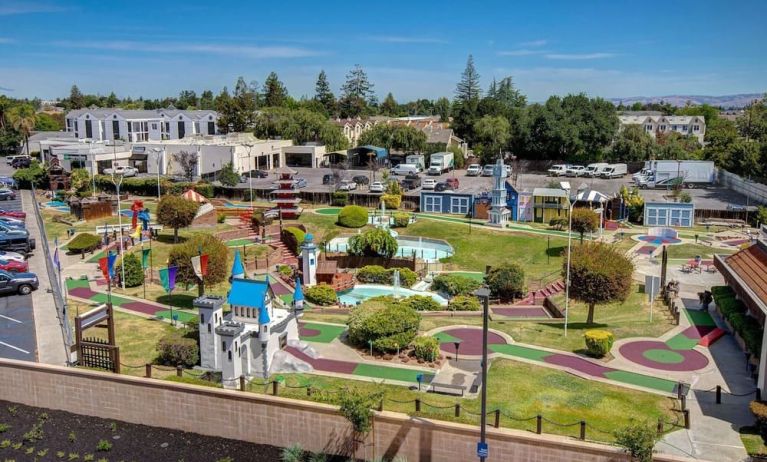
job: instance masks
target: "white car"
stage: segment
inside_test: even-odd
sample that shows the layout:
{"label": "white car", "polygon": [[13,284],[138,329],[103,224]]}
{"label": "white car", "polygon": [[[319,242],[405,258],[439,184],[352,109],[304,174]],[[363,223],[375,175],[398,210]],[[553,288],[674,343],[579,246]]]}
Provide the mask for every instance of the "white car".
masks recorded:
{"label": "white car", "polygon": [[422,189],[427,190],[433,190],[436,186],[437,184],[437,180],[427,178],[422,181],[421,185]]}
{"label": "white car", "polygon": [[374,181],[376,182],[371,183],[369,188],[369,192],[372,193],[382,193],[385,191],[385,187],[383,183],[379,181]]}
{"label": "white car", "polygon": [[135,176],[138,172],[136,168],[128,166],[115,166],[117,167],[104,169],[104,174],[109,175],[121,175],[125,177],[130,177]]}
{"label": "white car", "polygon": [[482,176],[493,176],[495,167],[494,164],[488,164],[483,167],[482,174]]}
{"label": "white car", "polygon": [[552,176],[561,176],[566,174],[568,167],[568,165],[562,164],[556,164],[558,165],[554,165],[549,169],[548,170],[548,174]]}
{"label": "white car", "polygon": [[482,172],[482,167],[478,164],[471,164],[467,169],[467,173],[466,171],[467,176],[479,176]]}
{"label": "white car", "polygon": [[21,254],[15,252],[5,251],[0,250],[0,259],[7,260],[12,260],[20,262],[24,262],[25,261],[25,257]]}
{"label": "white car", "polygon": [[572,176],[577,177],[585,174],[586,169],[587,168],[581,165],[572,165],[567,168],[566,173],[565,171],[566,176]]}
{"label": "white car", "polygon": [[357,189],[357,185],[358,184],[353,181],[347,180],[343,180],[340,184],[338,188],[339,191],[348,191],[355,190]]}

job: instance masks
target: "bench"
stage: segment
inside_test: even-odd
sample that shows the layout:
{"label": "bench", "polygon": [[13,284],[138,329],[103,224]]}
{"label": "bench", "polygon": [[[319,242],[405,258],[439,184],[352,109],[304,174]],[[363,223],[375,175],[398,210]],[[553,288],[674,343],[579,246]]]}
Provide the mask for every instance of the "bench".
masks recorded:
{"label": "bench", "polygon": [[444,383],[431,382],[430,387],[430,391],[436,393],[441,393],[436,389],[445,389],[441,392],[443,393],[458,395],[460,391],[460,396],[464,396],[465,388],[464,386]]}

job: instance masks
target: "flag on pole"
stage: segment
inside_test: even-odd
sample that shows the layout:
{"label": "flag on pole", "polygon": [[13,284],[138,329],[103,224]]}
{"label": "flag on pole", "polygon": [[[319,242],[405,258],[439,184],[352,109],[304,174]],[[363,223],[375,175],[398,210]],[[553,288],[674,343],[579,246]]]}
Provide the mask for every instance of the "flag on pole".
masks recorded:
{"label": "flag on pole", "polygon": [[110,279],[109,275],[108,264],[108,258],[104,257],[99,259],[99,266],[105,279],[109,280]]}
{"label": "flag on pole", "polygon": [[167,292],[171,292],[175,287],[175,283],[177,268],[178,267],[172,266],[166,268],[160,269],[159,274],[161,283],[164,288]]}
{"label": "flag on pole", "polygon": [[141,230],[139,226],[137,224],[134,228],[133,233],[129,236],[135,239],[139,239],[141,236]]}
{"label": "flag on pole", "polygon": [[117,254],[116,253],[112,253],[110,252],[107,257],[107,266],[108,270],[109,278],[112,279],[114,278],[115,270],[115,263],[117,258]]}
{"label": "flag on pole", "polygon": [[55,237],[54,242],[55,249],[53,257],[53,262],[56,268],[60,271],[61,269],[61,263],[60,265],[58,242],[57,237],[56,239]]}
{"label": "flag on pole", "polygon": [[145,269],[149,267],[149,258],[151,251],[151,249],[142,249],[142,268]]}
{"label": "flag on pole", "polygon": [[194,272],[198,279],[202,280],[207,274],[208,255],[198,255],[200,256],[195,256],[191,258],[191,262],[193,267]]}

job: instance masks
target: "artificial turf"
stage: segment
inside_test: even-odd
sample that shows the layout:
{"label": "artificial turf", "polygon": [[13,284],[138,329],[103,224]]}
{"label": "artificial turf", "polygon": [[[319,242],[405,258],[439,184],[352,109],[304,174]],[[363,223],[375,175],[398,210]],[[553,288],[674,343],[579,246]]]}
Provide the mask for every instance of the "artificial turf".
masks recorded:
{"label": "artificial turf", "polygon": [[435,375],[416,370],[366,364],[360,364],[355,367],[353,374],[366,377],[417,383],[417,374],[423,374],[423,384],[430,383]]}
{"label": "artificial turf", "polygon": [[330,343],[337,338],[346,330],[346,326],[312,323],[303,323],[301,327],[306,329],[310,329],[319,331],[319,334],[312,336],[301,336],[301,339],[309,342],[326,343]]}
{"label": "artificial turf", "polygon": [[676,386],[676,382],[669,380],[658,378],[632,372],[616,370],[604,373],[605,378],[619,382],[636,385],[646,388],[654,389],[669,393],[673,393]]}
{"label": "artificial turf", "polygon": [[508,355],[513,357],[517,357],[530,360],[543,362],[547,356],[554,354],[548,351],[510,344],[494,344],[489,346],[490,349],[495,352]]}
{"label": "artificial turf", "polygon": [[67,279],[66,281],[66,285],[67,289],[82,288],[88,288],[90,287],[90,283],[88,280],[84,279]]}

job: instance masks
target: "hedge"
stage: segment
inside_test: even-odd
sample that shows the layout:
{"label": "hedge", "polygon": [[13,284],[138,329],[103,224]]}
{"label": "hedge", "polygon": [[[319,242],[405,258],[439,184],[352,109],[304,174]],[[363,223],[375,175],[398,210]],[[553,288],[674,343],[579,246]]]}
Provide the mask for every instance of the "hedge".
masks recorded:
{"label": "hedge", "polygon": [[378,265],[367,265],[357,270],[356,276],[357,280],[364,283],[379,284],[393,284],[393,275],[395,270],[399,270],[400,274],[400,285],[403,287],[411,287],[417,280],[417,273],[407,268],[391,268],[387,269]]}
{"label": "hedge", "polygon": [[80,233],[67,244],[68,250],[73,253],[83,253],[91,251],[97,248],[101,242],[101,238],[96,235],[88,233]]}
{"label": "hedge", "polygon": [[349,327],[348,332],[350,342],[364,348],[369,348],[371,342],[374,349],[381,352],[391,352],[407,347],[413,340],[417,333],[421,318],[419,314],[411,307],[405,304],[395,301],[380,303],[365,303],[361,306],[352,310],[348,323]]}
{"label": "hedge", "polygon": [[[180,195],[190,189],[192,189],[204,196],[209,198],[214,197],[214,188],[211,184],[204,182],[173,182],[165,177],[161,177],[160,182],[161,195]],[[157,196],[157,177],[146,178],[123,178],[120,189],[122,193],[128,193],[145,196]],[[112,192],[116,189],[112,179],[111,175],[95,175],[95,181],[97,189]]]}
{"label": "hedge", "polygon": [[437,311],[442,309],[442,306],[433,298],[429,296],[425,295],[413,295],[406,298],[401,302],[408,305],[412,308],[417,311]]}
{"label": "hedge", "polygon": [[482,307],[479,301],[476,297],[468,295],[459,295],[450,300],[450,303],[448,309],[458,311],[480,311]]}
{"label": "hedge", "polygon": [[139,257],[134,253],[127,253],[123,259],[117,265],[115,270],[117,277],[122,277],[122,269],[123,261],[125,264],[125,287],[136,287],[142,285],[144,282],[144,272]]}
{"label": "hedge", "polygon": [[415,338],[413,342],[414,354],[417,359],[425,361],[431,362],[440,357],[439,343],[436,338],[429,336],[420,336]]}
{"label": "hedge", "polygon": [[385,194],[380,198],[384,203],[386,208],[391,210],[400,208],[402,197],[400,194]]}
{"label": "hedge", "polygon": [[432,289],[446,293],[451,296],[473,294],[481,285],[480,281],[457,274],[444,273],[434,277],[432,284]]}
{"label": "hedge", "polygon": [[305,238],[305,232],[299,228],[295,227],[285,227],[282,232],[282,239],[286,246],[298,255],[300,252],[300,247],[303,243]]}
{"label": "hedge", "polygon": [[305,296],[308,301],[317,305],[323,306],[327,306],[335,304],[337,300],[337,296],[332,287],[326,284],[320,284],[305,289]]}
{"label": "hedge", "polygon": [[409,223],[410,219],[410,214],[403,212],[398,212],[393,214],[393,227],[407,227]]}
{"label": "hedge", "polygon": [[767,441],[767,402],[754,400],[750,402],[749,407],[750,410],[756,419],[756,425],[763,440],[763,441]]}
{"label": "hedge", "polygon": [[364,207],[353,205],[347,205],[341,209],[338,216],[337,223],[338,225],[350,228],[359,228],[365,226],[368,222],[368,212]]}
{"label": "hedge", "polygon": [[184,337],[180,331],[167,334],[160,339],[156,345],[156,349],[158,353],[157,361],[161,364],[175,366],[181,365],[187,367],[193,367],[199,360],[199,348],[196,340]]}
{"label": "hedge", "polygon": [[340,206],[342,207],[347,205],[349,200],[349,193],[342,191],[338,191],[331,194],[331,206]]}
{"label": "hedge", "polygon": [[748,350],[753,354],[759,357],[761,353],[763,331],[758,321],[747,314],[747,308],[742,302],[736,299],[735,294],[730,287],[723,286],[712,287],[711,291],[718,307],[723,316],[740,336],[743,340]]}
{"label": "hedge", "polygon": [[608,331],[595,329],[584,332],[584,337],[588,355],[596,357],[602,357],[609,353],[614,341],[614,337],[612,333]]}

